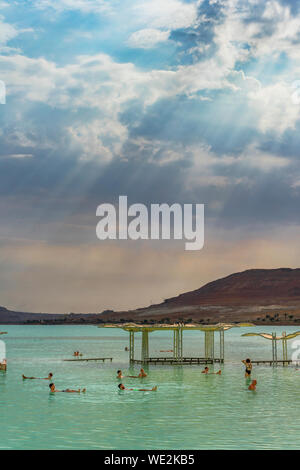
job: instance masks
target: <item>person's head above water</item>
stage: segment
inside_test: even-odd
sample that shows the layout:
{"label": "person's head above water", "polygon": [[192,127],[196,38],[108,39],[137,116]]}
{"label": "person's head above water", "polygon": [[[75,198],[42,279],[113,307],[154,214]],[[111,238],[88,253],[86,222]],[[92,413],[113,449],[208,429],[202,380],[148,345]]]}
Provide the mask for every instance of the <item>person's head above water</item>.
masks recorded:
{"label": "person's head above water", "polygon": [[53,391],[55,390],[55,386],[54,383],[50,383],[49,386],[50,390]]}
{"label": "person's head above water", "polygon": [[251,361],[248,357],[246,360],[246,363],[251,363]]}
{"label": "person's head above water", "polygon": [[51,371],[48,375],[49,378],[52,378],[53,377],[53,373]]}
{"label": "person's head above water", "polygon": [[124,390],[125,388],[126,387],[122,384],[119,384],[118,387],[120,390]]}
{"label": "person's head above water", "polygon": [[256,391],[257,380],[256,382],[256,380],[252,380],[251,384],[249,385],[248,390],[255,391]]}

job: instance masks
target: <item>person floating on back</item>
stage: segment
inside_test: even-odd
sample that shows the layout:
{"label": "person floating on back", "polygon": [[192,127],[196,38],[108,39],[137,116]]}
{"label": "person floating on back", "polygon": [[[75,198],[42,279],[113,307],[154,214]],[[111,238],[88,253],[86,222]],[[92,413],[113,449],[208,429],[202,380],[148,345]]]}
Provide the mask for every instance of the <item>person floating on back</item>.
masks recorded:
{"label": "person floating on back", "polygon": [[242,362],[245,366],[246,370],[245,368],[245,378],[250,378],[252,370],[252,364],[250,359],[248,357],[247,359],[242,361]]}
{"label": "person floating on back", "polygon": [[69,389],[61,390],[57,390],[54,383],[50,383],[52,384],[49,384],[50,392],[53,393],[84,393],[86,392],[86,388],[75,390]]}
{"label": "person floating on back", "polygon": [[119,384],[118,387],[120,390],[137,391],[157,391],[157,386],[155,386],[151,389],[140,389],[126,388],[123,384]]}
{"label": "person floating on back", "polygon": [[255,380],[253,380],[250,385],[249,384],[248,390],[255,391],[256,391],[256,389],[257,381]]}
{"label": "person floating on back", "polygon": [[205,374],[206,375],[221,375],[221,370],[220,370],[217,372],[209,372],[209,368],[207,367],[205,367],[203,371],[201,373]]}
{"label": "person floating on back", "polygon": [[49,376],[45,378],[35,377],[28,377],[23,374],[22,376],[23,380],[51,380],[53,378],[53,374],[51,372],[47,375]]}

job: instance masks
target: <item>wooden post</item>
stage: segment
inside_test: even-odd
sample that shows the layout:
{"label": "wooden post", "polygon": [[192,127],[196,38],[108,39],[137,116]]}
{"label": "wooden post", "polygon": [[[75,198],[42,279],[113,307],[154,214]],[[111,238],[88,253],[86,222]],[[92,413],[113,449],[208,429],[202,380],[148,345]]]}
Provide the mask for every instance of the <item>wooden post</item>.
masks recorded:
{"label": "wooden post", "polygon": [[173,343],[173,356],[177,361],[179,358],[179,329],[178,327],[174,330]]}
{"label": "wooden post", "polygon": [[135,332],[131,331],[129,333],[129,359],[131,363],[134,362],[134,333]]}
{"label": "wooden post", "polygon": [[[287,345],[287,341],[285,337],[286,337],[286,332],[283,332],[282,336],[283,336],[282,342],[283,352],[283,361],[287,361],[288,360]],[[287,362],[283,362],[283,366],[287,366],[288,365]]]}
{"label": "wooden post", "polygon": [[180,327],[177,327],[175,331],[174,330],[175,338],[175,352],[176,350],[175,356],[176,360],[179,360],[180,358],[180,352],[181,348],[180,341]]}
{"label": "wooden post", "polygon": [[274,367],[275,363],[275,342],[276,342],[275,338],[275,334],[276,333],[272,332],[272,364]]}
{"label": "wooden post", "polygon": [[224,330],[221,330],[221,353],[220,353],[223,364],[224,363],[225,349],[224,332]]}
{"label": "wooden post", "polygon": [[149,350],[148,333],[149,333],[148,330],[142,330],[142,339],[141,356],[141,360],[144,364],[145,360],[145,358],[148,358],[149,356]]}
{"label": "wooden post", "polygon": [[205,331],[205,359],[208,359],[208,331]]}
{"label": "wooden post", "polygon": [[183,354],[183,332],[182,328],[179,328],[179,352],[178,350],[180,360],[182,360]]}
{"label": "wooden post", "polygon": [[212,359],[214,362],[214,331],[210,331],[205,331],[205,358],[208,359]]}

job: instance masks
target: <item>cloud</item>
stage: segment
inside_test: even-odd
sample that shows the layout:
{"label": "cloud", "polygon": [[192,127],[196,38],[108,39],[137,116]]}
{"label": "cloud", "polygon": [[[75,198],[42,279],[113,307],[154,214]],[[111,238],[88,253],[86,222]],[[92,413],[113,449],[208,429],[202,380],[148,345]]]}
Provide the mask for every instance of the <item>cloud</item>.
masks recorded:
{"label": "cloud", "polygon": [[21,32],[16,29],[16,27],[10,24],[5,22],[4,18],[0,14],[0,51],[2,50],[3,52],[3,47],[12,39],[16,37]]}
{"label": "cloud", "polygon": [[279,82],[271,85],[262,86],[257,90],[249,92],[249,105],[254,107],[258,114],[258,128],[263,132],[273,131],[279,134],[281,134],[290,128],[295,128],[296,123],[300,117],[300,107],[293,102],[292,97],[292,90],[291,85],[283,82]]}
{"label": "cloud", "polygon": [[66,10],[78,10],[84,13],[102,13],[111,11],[110,0],[37,0],[35,3],[35,7],[43,9],[47,9],[51,8],[59,12]]}
{"label": "cloud", "polygon": [[128,40],[128,44],[130,47],[137,48],[149,49],[154,47],[163,42],[165,42],[169,39],[170,31],[163,31],[156,29],[143,29],[138,31],[137,31],[130,36]]}
{"label": "cloud", "polygon": [[70,110],[77,111],[81,109],[98,110],[98,117],[81,124],[81,131],[77,125],[69,126],[66,122],[65,129],[75,141],[85,147],[84,154],[97,159],[100,151],[106,161],[120,151],[120,145],[126,141],[128,131],[120,121],[120,114],[130,107],[133,102],[139,102],[143,110],[161,100],[182,95],[193,96],[199,91],[205,89],[219,89],[232,86],[226,79],[227,65],[219,66],[213,59],[190,66],[179,66],[174,70],[158,70],[144,71],[132,64],[116,62],[106,54],[98,54],[93,56],[79,56],[73,63],[60,66],[55,63],[44,58],[31,58],[21,55],[0,56],[1,77],[8,85],[8,97],[23,105],[31,103],[39,103],[54,109]]}
{"label": "cloud", "polygon": [[160,28],[169,30],[173,30],[183,28],[187,28],[195,24],[197,17],[197,7],[200,2],[185,3],[178,0],[164,0],[163,2],[159,0],[141,0],[138,4],[133,6],[133,11],[136,16],[136,22],[155,28]]}
{"label": "cloud", "polygon": [[1,160],[2,159],[6,158],[17,159],[22,159],[31,158],[34,156],[31,154],[11,154],[7,155],[0,155]]}
{"label": "cloud", "polygon": [[255,57],[260,57],[268,55],[278,56],[283,52],[292,57],[299,57],[299,52],[300,18],[297,14],[292,13],[290,5],[282,5],[278,0],[269,0],[265,2],[258,0],[229,0],[225,2],[221,2],[223,5],[224,21],[216,26],[216,32],[217,38],[219,44],[224,43],[224,50],[232,48],[232,54],[234,49],[240,53],[244,53],[244,58]]}

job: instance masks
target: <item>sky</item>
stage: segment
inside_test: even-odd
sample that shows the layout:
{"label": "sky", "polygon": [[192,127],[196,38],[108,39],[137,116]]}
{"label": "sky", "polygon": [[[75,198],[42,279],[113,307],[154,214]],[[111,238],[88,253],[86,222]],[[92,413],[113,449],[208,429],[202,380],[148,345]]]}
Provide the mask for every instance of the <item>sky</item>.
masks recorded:
{"label": "sky", "polygon": [[[106,308],[117,310],[145,306],[196,288],[214,279],[249,268],[300,267],[300,203],[300,2],[292,0],[21,0],[0,1],[0,79],[6,88],[6,104],[0,104],[0,305],[17,310],[40,312],[99,312]],[[184,243],[177,241],[99,241],[96,236],[96,207],[103,203],[117,204],[119,195],[127,195],[129,203],[205,204],[205,242],[203,250],[190,252],[184,250]]]}

